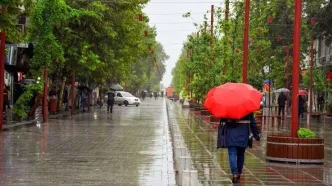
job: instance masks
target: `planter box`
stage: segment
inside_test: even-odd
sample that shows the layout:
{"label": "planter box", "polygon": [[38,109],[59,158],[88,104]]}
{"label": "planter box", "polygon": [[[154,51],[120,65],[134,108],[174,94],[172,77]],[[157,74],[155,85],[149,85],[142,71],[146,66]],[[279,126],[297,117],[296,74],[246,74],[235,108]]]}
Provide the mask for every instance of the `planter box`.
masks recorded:
{"label": "planter box", "polygon": [[211,115],[209,111],[207,110],[202,110],[200,111],[202,116],[210,116]]}
{"label": "planter box", "polygon": [[328,114],[332,114],[332,105],[327,105],[327,112]]}
{"label": "planter box", "polygon": [[286,162],[303,163],[320,164],[324,162],[324,139],[320,138],[312,139],[296,138],[285,136],[267,136],[266,155],[266,159],[272,161]]}
{"label": "planter box", "polygon": [[196,107],[195,107],[194,111],[196,111],[207,110],[203,107],[200,106]]}

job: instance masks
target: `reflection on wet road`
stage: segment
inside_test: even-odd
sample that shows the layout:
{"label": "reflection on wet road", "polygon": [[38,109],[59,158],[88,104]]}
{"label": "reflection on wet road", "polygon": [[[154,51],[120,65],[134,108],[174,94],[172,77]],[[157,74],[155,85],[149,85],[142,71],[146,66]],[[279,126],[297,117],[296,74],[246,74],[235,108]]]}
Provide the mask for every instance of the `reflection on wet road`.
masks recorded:
{"label": "reflection on wet road", "polygon": [[59,119],[50,120],[48,124],[40,124],[30,127],[24,127],[10,131],[2,132],[0,140],[0,174],[1,186],[18,185],[44,186],[49,185],[105,186],[152,185],[164,186],[176,184],[173,167],[172,151],[169,138],[166,109],[164,100],[148,100],[142,102],[140,107],[121,107],[115,106],[113,115],[106,113],[105,107],[101,109],[97,108],[90,113]]}
{"label": "reflection on wet road", "polygon": [[[324,165],[303,165],[289,164],[269,163],[265,161],[265,154],[266,138],[268,134],[289,133],[289,117],[284,124],[279,127],[278,125],[272,126],[264,126],[262,134],[262,140],[259,142],[255,142],[253,149],[247,150],[246,155],[246,159],[244,172],[241,178],[241,185],[318,185],[332,185],[332,120],[313,121],[310,128],[318,134],[318,136],[324,137],[325,141],[325,161]],[[184,139],[192,157],[194,165],[198,172],[201,184],[205,186],[231,185],[229,165],[228,160],[228,155],[225,149],[216,150],[216,143],[217,131],[196,119],[189,111],[189,109],[182,109],[177,103],[169,102],[169,106],[170,122],[177,122],[180,128]],[[302,121],[301,125],[306,125],[305,121]]]}

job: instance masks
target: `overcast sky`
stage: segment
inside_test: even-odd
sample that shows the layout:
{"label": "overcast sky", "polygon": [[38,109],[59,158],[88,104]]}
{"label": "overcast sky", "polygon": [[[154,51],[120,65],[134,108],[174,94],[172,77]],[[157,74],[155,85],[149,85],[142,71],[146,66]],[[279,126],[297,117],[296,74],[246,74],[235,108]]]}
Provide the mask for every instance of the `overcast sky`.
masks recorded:
{"label": "overcast sky", "polygon": [[[203,22],[203,15],[209,11],[210,11],[211,5],[215,5],[215,8],[220,7],[223,0],[157,0],[151,0],[149,4],[145,7],[144,11],[150,17],[150,26],[156,26],[157,30],[157,39],[164,47],[166,53],[170,56],[169,60],[165,62],[166,68],[166,72],[163,78],[162,83],[166,88],[171,84],[172,78],[171,72],[175,65],[181,53],[183,42],[187,39],[187,35],[197,31],[193,23],[195,22],[199,24]],[[192,12],[192,18],[183,18],[182,15],[187,12]],[[211,14],[208,14],[209,19]]]}

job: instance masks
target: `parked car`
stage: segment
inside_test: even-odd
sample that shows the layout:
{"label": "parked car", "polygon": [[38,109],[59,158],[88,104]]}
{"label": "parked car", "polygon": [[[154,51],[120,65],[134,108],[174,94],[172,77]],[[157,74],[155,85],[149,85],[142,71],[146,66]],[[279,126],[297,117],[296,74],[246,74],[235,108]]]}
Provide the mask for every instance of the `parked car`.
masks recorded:
{"label": "parked car", "polygon": [[126,106],[130,105],[134,105],[139,106],[141,102],[140,103],[140,99],[134,96],[128,92],[122,91],[116,91],[115,100],[115,104],[118,104],[120,107],[122,104]]}

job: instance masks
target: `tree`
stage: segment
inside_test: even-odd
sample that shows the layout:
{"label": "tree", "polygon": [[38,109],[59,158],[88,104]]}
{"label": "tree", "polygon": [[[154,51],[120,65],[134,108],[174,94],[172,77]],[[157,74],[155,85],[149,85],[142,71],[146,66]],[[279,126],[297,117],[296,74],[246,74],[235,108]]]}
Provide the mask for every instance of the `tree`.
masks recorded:
{"label": "tree", "polygon": [[[217,9],[215,14],[218,19],[214,35],[215,47],[211,50],[209,43],[211,37],[207,32],[208,25],[206,19],[202,24],[198,26],[199,37],[188,36],[189,38],[183,47],[183,54],[178,61],[176,67],[173,71],[173,80],[178,92],[185,91],[188,95],[188,91],[192,87],[196,99],[203,100],[208,90],[214,86],[230,81],[235,82],[240,82],[242,77],[243,25],[244,16],[243,18],[244,2],[234,2],[231,10],[228,19],[224,18],[224,9]],[[261,89],[264,80],[269,79],[273,81],[275,89],[285,86],[285,69],[288,68],[289,76],[291,76],[291,66],[285,66],[285,55],[284,46],[288,46],[290,52],[292,49],[293,22],[294,10],[294,6],[293,2],[285,0],[259,0],[255,1],[251,1],[250,29],[249,35],[250,39],[249,53],[248,76],[249,83],[253,84],[256,88]],[[312,1],[304,0],[302,23],[301,48],[302,53],[301,57],[302,63],[305,61],[306,55],[309,51],[310,41],[312,33],[309,18],[320,10],[320,6],[324,0]],[[185,59],[185,51],[189,51],[190,57]],[[291,56],[289,59],[289,65],[291,65]],[[190,17],[190,14],[186,14],[185,17]],[[188,89],[188,81],[190,88]],[[292,56],[292,51],[289,55]]]}

